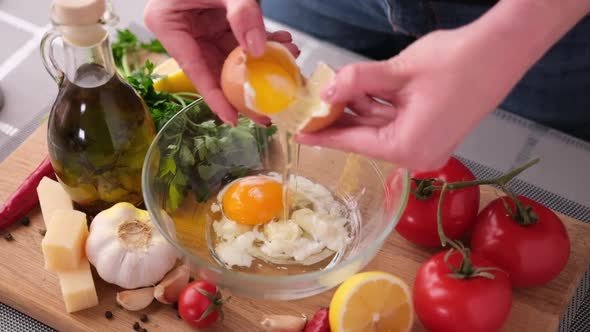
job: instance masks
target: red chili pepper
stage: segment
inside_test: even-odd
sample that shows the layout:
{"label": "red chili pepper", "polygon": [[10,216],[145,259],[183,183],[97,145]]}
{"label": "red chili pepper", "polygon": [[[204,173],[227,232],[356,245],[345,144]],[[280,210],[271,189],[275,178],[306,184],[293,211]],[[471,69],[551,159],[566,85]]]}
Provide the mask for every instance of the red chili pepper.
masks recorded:
{"label": "red chili pepper", "polygon": [[33,208],[38,205],[39,200],[36,188],[43,177],[49,177],[55,180],[56,176],[48,157],[46,157],[18,188],[11,197],[9,197],[0,210],[0,231],[14,224],[27,214]]}
{"label": "red chili pepper", "polygon": [[328,308],[322,308],[316,312],[311,320],[307,323],[305,327],[304,332],[330,332],[329,317],[329,312]]}

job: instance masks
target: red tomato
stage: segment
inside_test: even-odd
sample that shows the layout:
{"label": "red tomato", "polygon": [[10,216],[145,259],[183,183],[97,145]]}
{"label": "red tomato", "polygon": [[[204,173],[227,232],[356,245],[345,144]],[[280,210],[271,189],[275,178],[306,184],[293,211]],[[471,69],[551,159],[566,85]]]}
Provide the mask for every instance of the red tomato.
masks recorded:
{"label": "red tomato", "polygon": [[[542,285],[554,279],[564,268],[570,255],[570,241],[564,225],[557,215],[544,206],[526,197],[518,196],[518,199],[526,208],[527,204],[538,217],[538,222],[528,225],[520,225],[507,211],[500,197],[491,202],[481,211],[473,228],[473,232],[471,236],[471,246],[473,251],[491,260],[508,273],[514,287],[530,287]],[[506,196],[504,198],[513,213],[515,210],[515,203]]]}
{"label": "red tomato", "polygon": [[[428,198],[420,198],[411,191],[406,207],[396,229],[402,237],[416,244],[426,246],[440,246],[440,241],[437,229],[437,212],[440,195],[440,190],[436,190]],[[479,209],[480,193],[478,185],[461,189],[446,192],[443,204],[443,229],[448,238],[455,240],[460,238],[468,231],[475,220]],[[412,173],[411,177],[417,179],[437,178],[446,182],[471,181],[476,179],[472,172],[456,158],[451,157],[443,167],[435,171]],[[412,181],[411,185],[413,190],[417,188],[416,182]]]}
{"label": "red tomato", "polygon": [[178,310],[180,315],[188,324],[198,328],[203,328],[211,325],[218,320],[223,302],[221,299],[221,294],[215,285],[205,280],[198,280],[191,283],[184,289],[179,298],[178,303]]}
{"label": "red tomato", "polygon": [[[500,330],[509,315],[512,303],[512,292],[510,282],[506,274],[502,271],[494,270],[488,272],[494,275],[493,279],[479,276],[461,279],[450,276],[453,272],[444,260],[447,250],[432,257],[422,265],[416,276],[413,289],[413,296],[414,308],[417,316],[428,331],[435,332],[490,332]],[[477,255],[471,254],[472,263],[476,267],[493,267],[492,263]],[[458,268],[462,258],[462,254],[456,251],[450,255],[448,262],[453,266]]]}

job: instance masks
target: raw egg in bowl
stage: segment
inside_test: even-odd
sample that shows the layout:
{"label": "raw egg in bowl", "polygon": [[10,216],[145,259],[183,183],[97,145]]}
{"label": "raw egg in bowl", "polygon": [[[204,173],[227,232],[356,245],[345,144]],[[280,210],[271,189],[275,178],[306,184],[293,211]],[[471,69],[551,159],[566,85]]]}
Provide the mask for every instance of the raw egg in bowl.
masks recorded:
{"label": "raw egg in bowl", "polygon": [[236,128],[221,124],[212,114],[203,100],[197,100],[186,107],[165,124],[150,147],[143,166],[142,184],[145,204],[157,228],[193,268],[195,276],[210,280],[236,295],[253,298],[287,300],[308,297],[330,289],[365,267],[379,251],[396,225],[405,206],[409,190],[409,176],[407,170],[388,163],[381,163],[356,155],[328,149],[300,145],[298,162],[292,165],[290,176],[283,176],[287,163],[277,134],[270,128],[260,128],[241,115]]}
{"label": "raw egg in bowl", "polygon": [[278,123],[283,123],[289,131],[308,133],[322,129],[333,123],[344,111],[344,105],[326,103],[320,97],[321,90],[331,81],[335,74],[334,70],[328,65],[324,63],[319,63],[316,69],[309,78],[303,76],[292,54],[282,44],[275,42],[266,42],[264,55],[257,57],[250,56],[240,45],[232,51],[225,60],[221,74],[221,87],[228,101],[241,113],[247,116],[258,115],[267,115]]}

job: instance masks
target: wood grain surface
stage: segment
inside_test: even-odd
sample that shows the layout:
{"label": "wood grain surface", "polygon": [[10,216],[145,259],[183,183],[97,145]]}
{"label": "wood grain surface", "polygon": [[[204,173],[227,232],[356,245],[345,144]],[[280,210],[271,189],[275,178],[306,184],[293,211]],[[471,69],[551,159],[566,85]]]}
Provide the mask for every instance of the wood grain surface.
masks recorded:
{"label": "wood grain surface", "polygon": [[[138,312],[127,312],[116,305],[115,298],[117,288],[102,281],[94,274],[100,303],[97,307],[72,314],[66,313],[56,275],[44,270],[39,230],[45,227],[38,208],[30,212],[31,226],[15,226],[10,230],[15,240],[11,242],[0,239],[0,301],[60,331],[133,331],[132,326],[144,312],[149,316],[149,322],[142,325],[149,331],[195,331],[181,321],[173,308],[155,302],[145,310]],[[515,290],[512,311],[503,331],[515,331],[555,332],[561,317],[590,261],[590,226],[562,215],[572,242],[571,256],[566,268],[555,280],[543,287],[525,290]],[[263,301],[232,297],[225,310],[226,321],[208,331],[260,331],[259,322],[264,314],[306,314],[309,318],[319,307],[328,306],[332,291],[308,299],[286,302]],[[46,124],[44,124],[0,165],[0,202],[4,202],[46,155]],[[365,270],[382,270],[398,275],[411,284],[419,267],[434,251],[428,251],[410,244],[394,232],[374,259]],[[496,196],[493,188],[483,187],[482,192],[482,206]],[[103,315],[108,309],[114,313],[114,319],[108,321]],[[417,321],[413,331],[425,331]]]}

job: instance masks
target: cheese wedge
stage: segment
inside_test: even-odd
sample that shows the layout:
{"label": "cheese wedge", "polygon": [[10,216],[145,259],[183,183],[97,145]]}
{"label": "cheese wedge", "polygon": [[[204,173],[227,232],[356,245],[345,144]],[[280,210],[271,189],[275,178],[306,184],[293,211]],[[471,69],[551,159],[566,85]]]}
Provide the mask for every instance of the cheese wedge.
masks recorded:
{"label": "cheese wedge", "polygon": [[46,227],[47,227],[51,219],[53,212],[58,209],[73,210],[73,204],[71,198],[63,188],[60,183],[44,176],[37,187],[37,191],[42,214]]}
{"label": "cheese wedge", "polygon": [[80,261],[77,268],[57,273],[60,283],[61,291],[64,299],[66,310],[69,313],[86,309],[98,305],[98,298],[91,271],[90,265],[87,259],[84,256]]}
{"label": "cheese wedge", "polygon": [[47,231],[42,241],[42,249],[45,260],[45,268],[51,271],[58,272],[77,268],[81,260],[85,255],[85,243],[88,236],[88,227],[85,213],[79,211],[58,209],[53,212],[51,220],[47,228]]}

